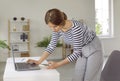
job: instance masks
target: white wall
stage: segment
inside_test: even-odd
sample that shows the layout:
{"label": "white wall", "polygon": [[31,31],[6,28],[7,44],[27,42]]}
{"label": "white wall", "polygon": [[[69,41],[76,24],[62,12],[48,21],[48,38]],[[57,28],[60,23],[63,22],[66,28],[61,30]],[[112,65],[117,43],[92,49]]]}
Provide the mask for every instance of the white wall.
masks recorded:
{"label": "white wall", "polygon": [[[88,26],[93,28],[94,29],[95,12],[94,9],[94,0],[0,0],[0,39],[2,39],[7,40],[8,38],[8,32],[7,34],[8,28],[8,22],[7,24],[8,19],[15,17],[19,17],[18,18],[22,17],[22,16],[30,19],[31,21],[30,25],[31,27],[31,56],[34,56],[41,55],[41,52],[43,52],[38,49],[40,48],[35,48],[35,43],[41,40],[42,40],[43,37],[49,35],[51,32],[47,25],[45,24],[44,20],[44,16],[47,10],[53,8],[58,8],[65,12],[68,16],[69,19],[73,19],[71,18],[78,19],[84,19]],[[108,55],[110,54],[112,50],[116,49],[120,49],[119,40],[120,42],[120,32],[119,34],[120,26],[119,22],[120,20],[120,15],[119,17],[120,12],[119,7],[120,9],[120,0],[114,0],[114,23],[115,21],[114,26],[115,38],[107,39],[101,39],[104,49],[104,55]],[[0,57],[0,59],[4,60],[5,61],[7,57],[5,54],[6,54],[6,51],[4,55],[2,55],[0,54],[3,58]]]}

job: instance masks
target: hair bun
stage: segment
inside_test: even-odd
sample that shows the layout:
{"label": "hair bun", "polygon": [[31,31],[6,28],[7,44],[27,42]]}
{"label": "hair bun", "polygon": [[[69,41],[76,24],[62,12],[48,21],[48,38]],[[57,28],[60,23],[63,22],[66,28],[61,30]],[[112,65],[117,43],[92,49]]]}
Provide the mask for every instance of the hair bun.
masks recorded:
{"label": "hair bun", "polygon": [[64,18],[64,20],[67,20],[67,15],[63,12],[62,11]]}

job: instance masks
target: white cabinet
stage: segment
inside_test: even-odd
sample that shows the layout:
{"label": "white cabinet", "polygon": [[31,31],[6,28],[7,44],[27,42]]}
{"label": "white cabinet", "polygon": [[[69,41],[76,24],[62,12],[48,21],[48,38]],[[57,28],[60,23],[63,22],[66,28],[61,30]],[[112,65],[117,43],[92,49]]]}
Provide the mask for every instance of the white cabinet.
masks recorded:
{"label": "white cabinet", "polygon": [[[8,42],[10,47],[12,48],[13,46],[13,51],[15,55],[16,53],[16,56],[22,56],[23,57],[30,56],[30,20],[28,19],[14,20],[15,18],[8,20]],[[9,54],[9,56],[11,56],[11,52],[12,53],[10,49]]]}

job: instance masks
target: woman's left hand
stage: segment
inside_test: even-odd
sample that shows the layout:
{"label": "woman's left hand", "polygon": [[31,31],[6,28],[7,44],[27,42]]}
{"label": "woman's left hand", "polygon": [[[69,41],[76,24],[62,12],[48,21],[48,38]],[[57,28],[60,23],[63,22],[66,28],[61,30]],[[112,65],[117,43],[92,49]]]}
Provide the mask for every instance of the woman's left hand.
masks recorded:
{"label": "woman's left hand", "polygon": [[49,66],[47,66],[47,69],[55,69],[60,66],[59,63],[60,62],[49,61],[48,64],[49,62]]}

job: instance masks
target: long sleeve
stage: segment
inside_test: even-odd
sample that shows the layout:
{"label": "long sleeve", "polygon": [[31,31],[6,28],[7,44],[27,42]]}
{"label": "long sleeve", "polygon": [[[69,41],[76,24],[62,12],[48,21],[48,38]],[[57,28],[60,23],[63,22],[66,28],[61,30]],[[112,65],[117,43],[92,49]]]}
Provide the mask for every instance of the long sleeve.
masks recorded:
{"label": "long sleeve", "polygon": [[73,44],[73,54],[71,54],[66,58],[68,58],[70,62],[72,62],[76,60],[77,60],[77,57],[78,59],[80,55],[81,57],[83,43],[83,31],[81,27],[79,27],[83,25],[79,25],[72,28]]}
{"label": "long sleeve", "polygon": [[46,51],[50,53],[50,54],[55,50],[58,40],[61,35],[60,36],[60,32],[54,32],[53,31],[51,40],[49,44],[45,50]]}

